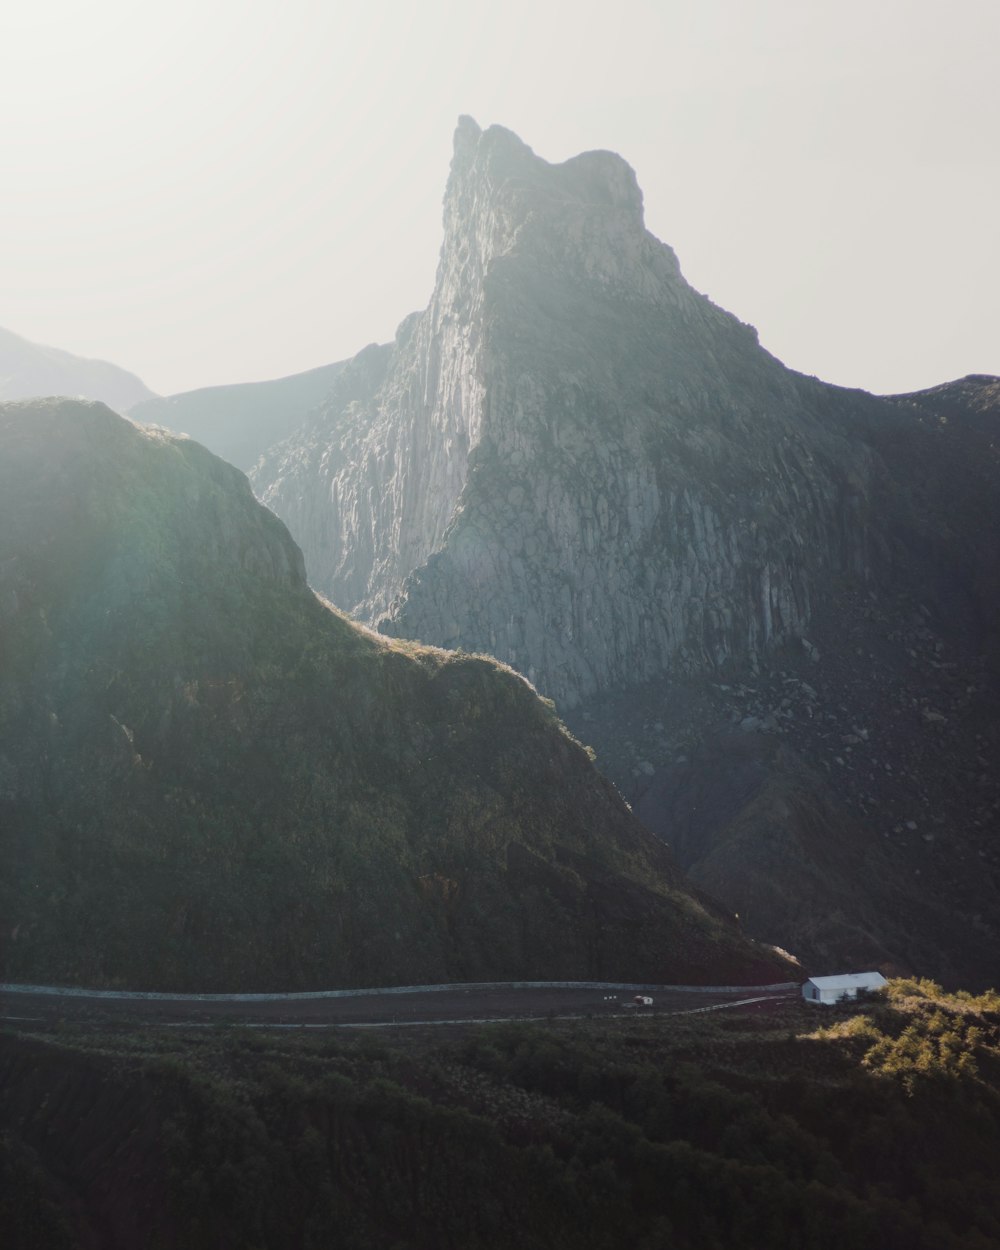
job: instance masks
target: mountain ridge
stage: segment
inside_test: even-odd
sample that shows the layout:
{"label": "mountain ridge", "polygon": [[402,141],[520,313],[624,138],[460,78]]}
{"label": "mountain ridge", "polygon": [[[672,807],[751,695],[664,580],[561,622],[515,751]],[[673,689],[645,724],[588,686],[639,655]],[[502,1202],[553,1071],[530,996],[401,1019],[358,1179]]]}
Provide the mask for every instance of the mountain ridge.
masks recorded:
{"label": "mountain ridge", "polygon": [[0,327],[0,401],[44,396],[69,395],[105,402],[116,411],[124,412],[136,404],[156,397],[136,375],[106,361],[80,357],[60,349],[37,344]]}
{"label": "mountain ridge", "polygon": [[187,434],[246,473],[252,468],[262,451],[294,430],[330,392],[345,362],[336,362],[306,371],[267,381],[214,386],[148,399],[130,406],[127,415],[143,424],[162,426],[177,433]]}

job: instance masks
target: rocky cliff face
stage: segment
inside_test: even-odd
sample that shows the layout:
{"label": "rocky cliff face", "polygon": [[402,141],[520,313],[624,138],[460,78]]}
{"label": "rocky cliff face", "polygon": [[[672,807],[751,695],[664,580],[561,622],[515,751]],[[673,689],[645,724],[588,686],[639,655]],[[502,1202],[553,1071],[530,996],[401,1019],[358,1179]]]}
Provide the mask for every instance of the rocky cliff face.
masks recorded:
{"label": "rocky cliff face", "polygon": [[244,476],[191,441],[142,430],[101,406],[53,401],[0,406],[0,864],[0,979],[192,989],[267,989],[484,979],[783,980],[784,961],[742,939],[730,916],[687,890],[664,846],[645,830],[523,678],[491,662],[378,637],[351,623],[314,596],[305,583],[301,555],[282,524],[255,501]]}
{"label": "rocky cliff face", "polygon": [[[879,399],[795,374],[760,348],[754,332],[686,284],[671,250],[646,232],[634,173],[617,155],[592,152],[552,167],[505,130],[460,122],[445,203],[445,242],[429,309],[404,321],[395,343],[364,352],[344,370],[342,387],[302,430],[265,456],[252,476],[256,490],[300,538],[312,584],[384,633],[495,654],[527,675],[598,749],[601,764],[667,840],[680,839],[689,871],[749,918],[751,929],[832,968],[858,961],[985,981],[1000,930],[997,750],[1000,564],[991,536],[1000,520],[996,379],[975,377],[915,395]],[[728,801],[691,818],[684,796],[708,789],[732,759]],[[731,744],[741,725],[758,739],[749,789],[744,750]]]}
{"label": "rocky cliff face", "polygon": [[816,383],[792,374],[760,349],[753,331],[688,287],[672,252],[643,229],[641,196],[632,169],[611,153],[588,153],[557,167],[546,164],[510,133],[495,127],[483,133],[467,118],[459,126],[445,205],[445,238],[435,291],[427,311],[404,322],[395,344],[380,350],[363,387],[333,398],[309,428],[268,454],[252,476],[261,498],[287,520],[303,544],[311,581],[340,605],[392,633],[493,653],[518,667],[566,709],[588,695],[663,672],[712,669],[734,657],[752,661],[780,641],[806,633],[817,584],[841,569],[865,575],[871,563],[866,511],[874,469],[870,450],[834,428],[825,410],[836,404]]}
{"label": "rocky cliff face", "polygon": [[837,578],[815,602],[808,644],[776,649],[755,671],[738,665],[712,678],[660,679],[585,701],[568,718],[649,825],[667,839],[690,877],[738,910],[746,930],[784,942],[818,968],[880,963],[889,970],[929,973],[957,985],[995,985],[1000,934],[1000,549],[988,539],[1000,526],[1000,380],[973,376],[883,405],[876,424],[857,422],[857,436],[870,442],[880,467],[870,526],[887,554],[875,579]]}

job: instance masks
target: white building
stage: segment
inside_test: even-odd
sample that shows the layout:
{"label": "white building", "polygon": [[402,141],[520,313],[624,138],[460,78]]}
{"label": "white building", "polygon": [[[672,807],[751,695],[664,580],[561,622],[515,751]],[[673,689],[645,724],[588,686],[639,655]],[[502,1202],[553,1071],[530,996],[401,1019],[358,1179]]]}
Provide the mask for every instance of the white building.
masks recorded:
{"label": "white building", "polygon": [[859,991],[869,991],[878,989],[887,983],[885,978],[877,971],[860,973],[850,973],[809,978],[802,987],[802,994],[805,1001],[813,1003],[832,1004],[840,1001],[857,997]]}

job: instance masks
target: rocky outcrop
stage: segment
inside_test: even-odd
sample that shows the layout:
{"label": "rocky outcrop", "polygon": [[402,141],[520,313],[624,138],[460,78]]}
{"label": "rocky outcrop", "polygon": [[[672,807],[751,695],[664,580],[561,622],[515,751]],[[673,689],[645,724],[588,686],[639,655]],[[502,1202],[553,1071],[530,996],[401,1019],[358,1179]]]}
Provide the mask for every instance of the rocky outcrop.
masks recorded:
{"label": "rocky outcrop", "polygon": [[759,348],[754,331],[697,294],[684,282],[672,251],[643,229],[641,196],[632,170],[613,153],[589,153],[555,167],[539,159],[513,135],[495,126],[483,134],[468,118],[459,125],[445,205],[445,238],[434,295],[426,312],[409,319],[366,375],[366,385],[332,397],[308,428],[268,454],[252,475],[259,496],[288,522],[303,544],[311,581],[338,604],[391,633],[492,653],[515,665],[565,709],[596,692],[667,671],[691,672],[759,656],[775,645],[806,632],[817,584],[844,569],[864,576],[872,564],[866,514],[874,470],[871,449],[846,437],[829,419],[830,389],[791,373]]}
{"label": "rocky outcrop", "polygon": [[254,500],[245,476],[197,444],[136,426],[99,405],[51,401],[0,406],[0,864],[0,979],[202,990],[287,989],[490,979],[602,979],[728,982],[786,979],[786,963],[742,938],[730,915],[688,891],[663,844],[649,834],[525,680],[494,662],[382,638],[351,623],[308,590],[299,552],[282,524]]}
{"label": "rocky outcrop", "polygon": [[132,405],[156,398],[138,377],[108,362],[82,358],[62,350],[33,343],[0,327],[0,401],[45,396],[68,396],[102,401],[118,412],[127,412]]}

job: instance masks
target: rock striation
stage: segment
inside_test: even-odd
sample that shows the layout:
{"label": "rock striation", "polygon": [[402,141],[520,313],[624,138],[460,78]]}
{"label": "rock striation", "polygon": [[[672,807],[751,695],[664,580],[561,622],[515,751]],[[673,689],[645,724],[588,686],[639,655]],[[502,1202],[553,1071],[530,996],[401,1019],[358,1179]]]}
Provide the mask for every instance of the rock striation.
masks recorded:
{"label": "rock striation", "polygon": [[787,979],[787,962],[742,938],[730,915],[686,888],[666,848],[642,827],[578,744],[520,676],[494,662],[383,638],[352,623],[308,590],[300,552],[281,523],[254,500],[245,476],[192,441],[142,429],[97,404],[40,401],[0,406],[0,863],[0,978],[147,989],[258,990],[498,979],[614,979],[724,983]]}
{"label": "rock striation", "polygon": [[777,650],[754,670],[734,665],[727,673],[683,680],[665,678],[587,701],[569,716],[571,727],[596,747],[601,766],[633,801],[639,814],[670,843],[686,873],[738,911],[748,931],[786,943],[814,965],[829,968],[879,963],[890,971],[930,974],[957,986],[996,985],[1000,916],[1000,550],[985,538],[1000,526],[1000,379],[977,376],[892,400],[892,407],[867,433],[882,465],[882,494],[871,523],[892,554],[875,580],[839,579],[815,602],[808,640]]}
{"label": "rock striation", "polygon": [[252,475],[259,496],[290,524],[303,546],[311,580],[339,605],[388,632],[492,653],[517,667],[565,709],[596,692],[664,672],[712,669],[735,657],[752,661],[774,645],[806,633],[817,584],[840,570],[865,575],[871,564],[866,508],[875,469],[871,452],[830,422],[831,389],[792,373],[762,350],[752,329],[710,303],[684,281],[672,251],[644,230],[641,194],[630,166],[612,153],[590,152],[556,167],[543,162],[509,131],[461,120],[445,202],[445,237],[435,290],[428,310],[405,321],[394,343],[358,360],[353,388],[332,395],[313,422],[265,456]]}

